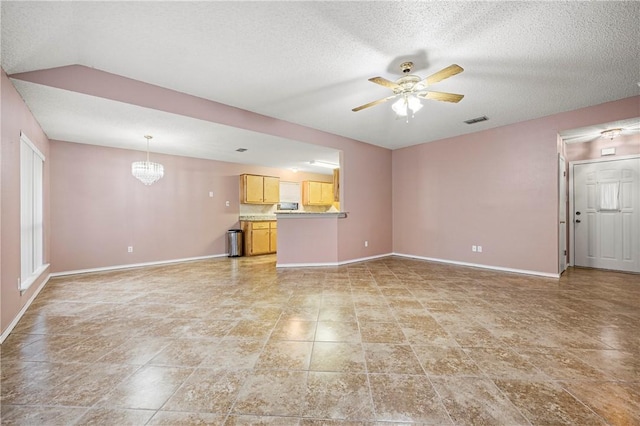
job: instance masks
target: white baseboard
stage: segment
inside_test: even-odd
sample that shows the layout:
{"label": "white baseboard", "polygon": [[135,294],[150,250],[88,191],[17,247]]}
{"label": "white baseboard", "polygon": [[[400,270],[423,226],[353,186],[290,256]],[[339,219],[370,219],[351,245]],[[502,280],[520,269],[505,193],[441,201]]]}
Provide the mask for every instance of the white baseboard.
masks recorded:
{"label": "white baseboard", "polygon": [[392,255],[392,253],[388,253],[384,254],[378,255],[368,257],[353,259],[337,262],[315,263],[302,263],[280,264],[276,263],[276,268],[285,268],[308,267],[330,267],[341,266],[347,264],[360,262],[382,258],[388,257]]}
{"label": "white baseboard", "polygon": [[118,265],[105,267],[77,270],[57,272],[51,274],[51,277],[55,277],[88,273],[101,272],[126,269],[136,268],[140,267],[153,266],[194,261],[228,256],[228,254],[221,254],[179,259],[174,259],[170,260],[149,262],[133,264]]}
{"label": "white baseboard", "polygon": [[6,339],[13,330],[23,316],[26,311],[47,283],[52,275],[50,273],[38,287],[19,312],[4,331],[0,335],[0,345]]}
{"label": "white baseboard", "polygon": [[485,269],[503,272],[507,272],[527,275],[531,275],[550,278],[559,278],[561,274],[555,273],[549,273],[543,272],[508,268],[486,265],[455,261],[450,260],[426,257],[406,254],[398,253],[393,253],[394,256],[417,259],[441,263]]}
{"label": "white baseboard", "polygon": [[509,268],[463,262],[434,258],[406,254],[398,253],[388,253],[379,255],[338,262],[314,263],[306,263],[276,264],[276,267],[281,268],[312,267],[333,267],[353,263],[393,256],[402,257],[448,264],[492,270],[496,271],[513,273],[551,278],[559,278],[561,274],[556,274],[534,271]]}

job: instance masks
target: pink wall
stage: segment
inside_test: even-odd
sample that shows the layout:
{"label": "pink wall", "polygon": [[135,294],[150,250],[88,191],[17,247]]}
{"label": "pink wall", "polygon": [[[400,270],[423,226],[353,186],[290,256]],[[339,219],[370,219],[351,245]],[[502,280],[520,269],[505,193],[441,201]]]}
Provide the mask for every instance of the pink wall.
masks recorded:
{"label": "pink wall", "polygon": [[568,162],[573,161],[585,160],[602,158],[601,153],[601,148],[615,148],[616,151],[615,156],[607,156],[610,158],[619,156],[634,155],[640,154],[640,132],[633,135],[622,135],[612,140],[603,138],[599,138],[590,142],[582,143],[566,144],[565,149],[566,154],[565,158]]}
{"label": "pink wall", "polygon": [[[578,110],[393,151],[393,244],[395,253],[549,274],[558,273],[558,236],[557,229],[558,213],[557,172],[558,132],[587,125],[635,117],[639,115],[640,96]],[[471,252],[471,245],[482,245],[483,253]]]}
{"label": "pink wall", "polygon": [[[131,162],[139,160],[144,154],[140,152],[58,141],[51,141],[52,272],[72,271],[95,268],[224,254],[227,230],[238,226],[239,204],[239,174],[250,173],[278,176],[287,181],[318,180],[326,177],[321,175],[176,156],[153,154],[153,160],[162,163],[165,168],[165,177],[150,186],[145,186],[131,175]],[[133,246],[133,253],[127,253],[127,246]],[[208,197],[211,190],[215,197]],[[224,205],[228,199],[230,207]]]}
{"label": "pink wall", "polygon": [[0,275],[1,279],[0,296],[1,311],[0,318],[1,331],[4,332],[37,289],[49,273],[48,269],[22,296],[17,285],[20,271],[20,136],[22,130],[45,156],[44,171],[44,262],[48,263],[50,259],[50,215],[49,202],[50,164],[49,141],[3,70],[1,70],[1,142],[0,201],[1,205],[0,222],[1,243],[0,248]]}
{"label": "pink wall", "polygon": [[341,220],[336,217],[328,218],[292,218],[278,219],[278,247],[277,262],[278,266],[300,264],[320,264],[324,263],[335,264],[338,260],[338,225]]}
{"label": "pink wall", "polygon": [[[362,149],[358,146],[342,146],[344,156],[342,164],[341,177],[343,184],[344,197],[341,201],[341,210],[349,213],[346,219],[338,219],[338,257],[341,262],[392,253],[392,190],[391,151],[369,150]],[[369,240],[368,247],[364,247],[364,240]],[[387,229],[386,223],[390,224]]]}

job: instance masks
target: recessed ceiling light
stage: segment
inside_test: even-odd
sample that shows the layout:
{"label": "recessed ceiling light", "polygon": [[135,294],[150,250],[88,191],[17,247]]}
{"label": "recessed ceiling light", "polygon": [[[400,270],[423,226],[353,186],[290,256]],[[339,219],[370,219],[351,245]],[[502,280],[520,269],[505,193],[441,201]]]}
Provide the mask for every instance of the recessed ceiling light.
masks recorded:
{"label": "recessed ceiling light", "polygon": [[239,148],[235,150],[238,152],[244,152],[248,150],[245,148]]}

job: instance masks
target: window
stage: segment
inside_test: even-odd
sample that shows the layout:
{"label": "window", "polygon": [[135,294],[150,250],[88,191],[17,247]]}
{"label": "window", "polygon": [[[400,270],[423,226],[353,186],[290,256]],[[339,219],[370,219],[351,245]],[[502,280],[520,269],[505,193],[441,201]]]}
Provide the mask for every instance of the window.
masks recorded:
{"label": "window", "polygon": [[38,277],[44,269],[43,257],[43,172],[44,156],[28,138],[21,132],[20,143],[20,192],[21,202],[20,206],[21,224],[21,263],[20,290],[26,290]]}

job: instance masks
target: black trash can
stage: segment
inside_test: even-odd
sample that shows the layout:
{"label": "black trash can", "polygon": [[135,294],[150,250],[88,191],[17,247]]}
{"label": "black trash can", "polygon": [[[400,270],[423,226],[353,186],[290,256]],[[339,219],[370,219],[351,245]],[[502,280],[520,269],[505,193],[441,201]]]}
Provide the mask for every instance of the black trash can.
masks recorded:
{"label": "black trash can", "polygon": [[228,257],[236,257],[243,256],[243,231],[240,229],[231,229],[227,231],[228,241]]}

